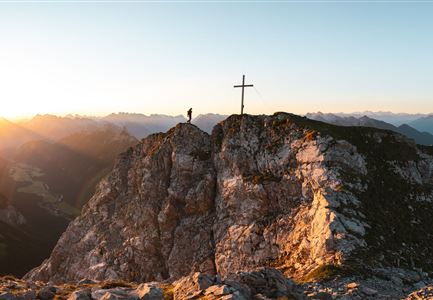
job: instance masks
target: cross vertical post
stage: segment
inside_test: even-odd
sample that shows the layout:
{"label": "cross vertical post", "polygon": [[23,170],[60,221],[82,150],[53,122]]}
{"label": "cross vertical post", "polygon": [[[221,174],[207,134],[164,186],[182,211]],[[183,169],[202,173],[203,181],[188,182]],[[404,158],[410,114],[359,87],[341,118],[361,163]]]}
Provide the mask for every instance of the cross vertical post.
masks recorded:
{"label": "cross vertical post", "polygon": [[242,84],[242,88],[241,103],[241,115],[243,115],[244,103],[244,93],[245,79],[245,75],[243,75]]}
{"label": "cross vertical post", "polygon": [[245,75],[243,75],[242,84],[243,85],[235,85],[234,88],[238,88],[240,87],[242,88],[241,97],[241,116],[243,115],[244,105],[244,88],[247,87],[253,87],[253,85],[252,84],[248,85],[245,85]]}

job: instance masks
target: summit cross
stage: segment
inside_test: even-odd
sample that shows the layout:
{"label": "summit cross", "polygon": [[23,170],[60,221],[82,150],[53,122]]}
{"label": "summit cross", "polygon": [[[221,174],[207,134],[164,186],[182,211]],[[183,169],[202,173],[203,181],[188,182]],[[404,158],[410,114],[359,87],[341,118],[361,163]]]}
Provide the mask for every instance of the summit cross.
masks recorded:
{"label": "summit cross", "polygon": [[245,84],[245,75],[243,75],[242,84],[243,85],[235,85],[234,88],[238,88],[240,87],[242,88],[241,99],[241,115],[243,115],[244,105],[244,88],[247,87],[253,87],[253,85],[252,84],[246,85]]}

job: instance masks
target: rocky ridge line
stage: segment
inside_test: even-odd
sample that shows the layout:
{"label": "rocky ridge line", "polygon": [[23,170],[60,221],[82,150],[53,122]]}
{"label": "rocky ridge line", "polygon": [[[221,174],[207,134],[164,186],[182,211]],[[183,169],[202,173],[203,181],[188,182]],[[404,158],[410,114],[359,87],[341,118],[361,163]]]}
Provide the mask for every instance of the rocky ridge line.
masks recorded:
{"label": "rocky ridge line", "polygon": [[[326,277],[335,278],[350,273],[373,277],[382,272],[396,279],[394,267],[417,270],[422,275],[432,267],[431,244],[421,239],[431,237],[432,187],[433,161],[429,147],[419,147],[395,133],[367,128],[342,128],[282,113],[271,116],[232,116],[215,127],[211,136],[188,124],[180,124],[165,134],[152,135],[120,157],[112,173],[100,183],[97,191],[78,218],[72,222],[57,244],[50,258],[27,275],[28,279],[62,282],[89,278],[97,280],[118,279],[129,281],[175,280],[195,272],[218,274],[223,279],[240,272],[252,272],[272,265],[289,277],[302,281],[320,281]],[[395,284],[400,296],[404,291],[404,282]],[[398,215],[400,223],[389,223]],[[428,275],[420,281],[428,285]],[[421,225],[424,231],[421,236],[417,230]],[[409,207],[408,213],[398,214]]]}

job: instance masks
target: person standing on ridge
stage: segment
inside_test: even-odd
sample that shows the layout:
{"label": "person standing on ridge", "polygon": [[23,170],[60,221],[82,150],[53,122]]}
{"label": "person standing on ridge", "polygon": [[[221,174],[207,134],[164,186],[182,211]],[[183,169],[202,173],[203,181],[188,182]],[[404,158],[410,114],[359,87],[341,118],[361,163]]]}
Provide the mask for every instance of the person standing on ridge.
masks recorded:
{"label": "person standing on ridge", "polygon": [[187,123],[191,123],[192,115],[192,108],[190,108],[187,112],[188,119]]}

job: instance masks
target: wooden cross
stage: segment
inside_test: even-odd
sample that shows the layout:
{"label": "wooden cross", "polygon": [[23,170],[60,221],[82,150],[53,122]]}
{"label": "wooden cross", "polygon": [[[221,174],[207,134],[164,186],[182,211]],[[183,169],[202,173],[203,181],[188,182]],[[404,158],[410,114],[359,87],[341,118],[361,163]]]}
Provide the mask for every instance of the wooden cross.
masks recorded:
{"label": "wooden cross", "polygon": [[242,87],[241,102],[241,115],[243,115],[244,105],[244,88],[247,87],[253,87],[253,85],[252,84],[248,85],[245,85],[245,75],[243,75],[242,84],[243,85],[235,85],[234,88],[237,88]]}

